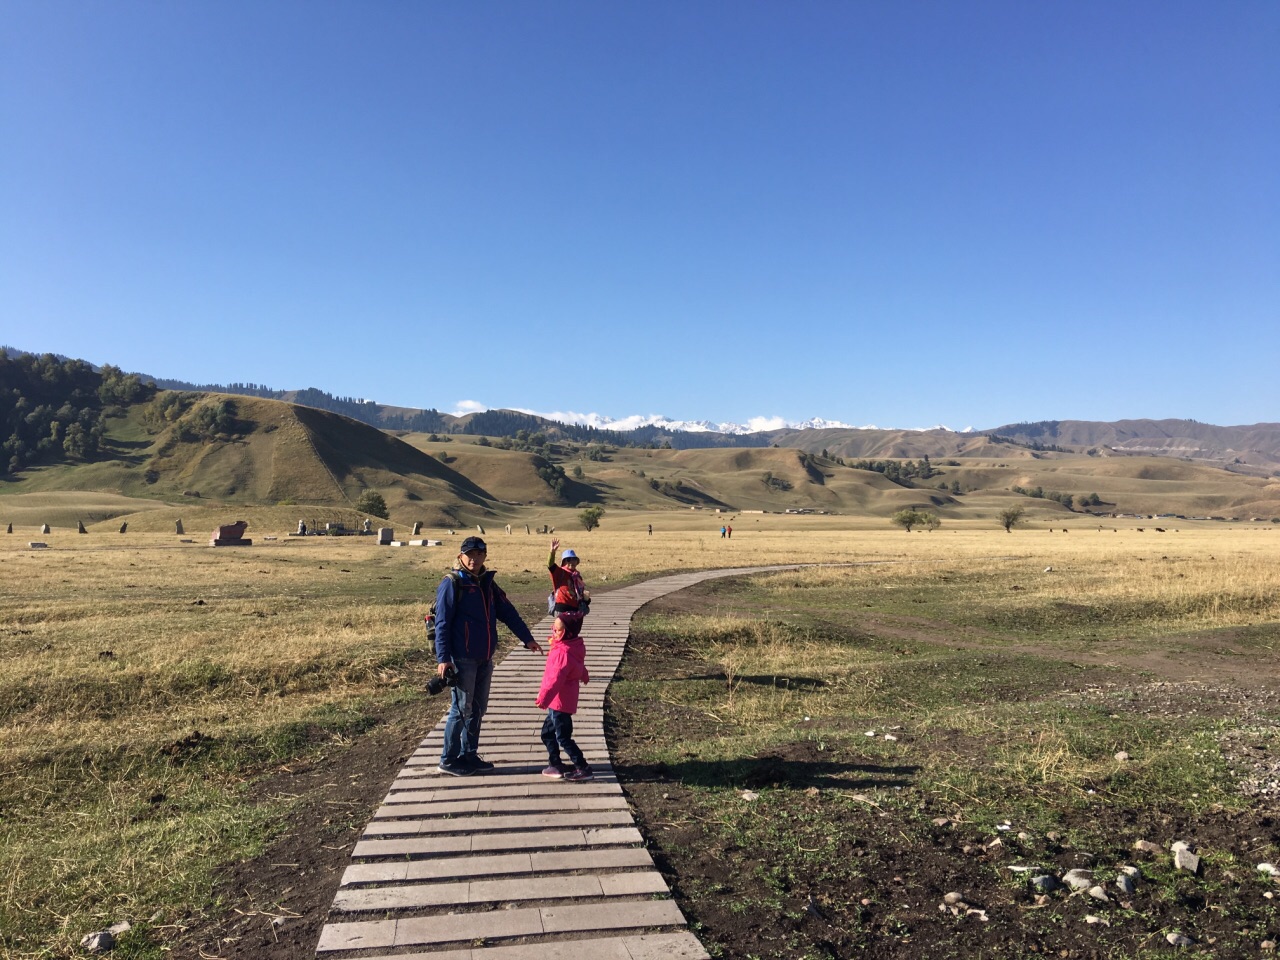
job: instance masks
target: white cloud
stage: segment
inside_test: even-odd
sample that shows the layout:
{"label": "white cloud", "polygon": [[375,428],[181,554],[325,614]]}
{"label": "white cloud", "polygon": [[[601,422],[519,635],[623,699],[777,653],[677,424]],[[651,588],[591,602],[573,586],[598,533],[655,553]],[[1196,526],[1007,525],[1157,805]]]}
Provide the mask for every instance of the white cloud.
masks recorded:
{"label": "white cloud", "polygon": [[747,420],[745,425],[750,432],[759,432],[782,429],[790,426],[783,417],[754,417]]}
{"label": "white cloud", "polygon": [[489,409],[487,405],[474,400],[461,400],[456,403],[452,416],[464,416],[471,413],[483,412]]}

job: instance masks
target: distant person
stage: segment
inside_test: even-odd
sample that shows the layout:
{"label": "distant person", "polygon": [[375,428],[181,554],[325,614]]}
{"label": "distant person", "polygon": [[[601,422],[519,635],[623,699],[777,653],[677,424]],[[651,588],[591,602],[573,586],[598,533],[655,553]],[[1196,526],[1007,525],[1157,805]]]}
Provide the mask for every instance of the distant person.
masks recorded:
{"label": "distant person", "polygon": [[726,527],[728,539],[732,537],[732,526],[730,525]]}
{"label": "distant person", "polygon": [[436,602],[436,651],[438,676],[445,677],[450,667],[457,673],[446,722],[439,771],[454,776],[465,776],[492,769],[494,764],[481,758],[478,751],[481,722],[487,707],[497,642],[497,620],[501,620],[529,650],[541,653],[542,649],[502,589],[494,581],[493,572],[486,569],[487,547],[481,537],[469,536],[461,543],[457,570],[439,583]]}
{"label": "distant person", "polygon": [[726,533],[727,527],[722,525],[720,532],[722,539],[726,537]]}
{"label": "distant person", "polygon": [[648,524],[648,535],[651,536],[653,531],[653,529],[652,524]]}

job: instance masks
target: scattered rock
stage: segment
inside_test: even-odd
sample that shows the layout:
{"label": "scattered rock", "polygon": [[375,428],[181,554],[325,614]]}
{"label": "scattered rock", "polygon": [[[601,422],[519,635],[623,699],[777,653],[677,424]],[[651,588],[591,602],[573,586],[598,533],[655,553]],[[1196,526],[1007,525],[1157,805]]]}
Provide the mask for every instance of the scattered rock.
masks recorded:
{"label": "scattered rock", "polygon": [[940,827],[948,826],[951,822],[948,818],[944,817],[938,817],[932,821],[935,826]]}
{"label": "scattered rock", "polygon": [[1194,940],[1180,933],[1170,933],[1166,935],[1166,939],[1169,944],[1176,947],[1187,947],[1194,944]]}
{"label": "scattered rock", "polygon": [[1200,857],[1184,847],[1174,850],[1174,862],[1175,868],[1186,871],[1193,874],[1198,874],[1200,867]]}
{"label": "scattered rock", "polygon": [[1256,869],[1260,872],[1269,875],[1274,876],[1280,873],[1276,866],[1268,862],[1258,863]]}
{"label": "scattered rock", "polygon": [[1030,883],[1033,889],[1038,893],[1046,894],[1059,889],[1061,885],[1055,876],[1044,874],[1031,878]]}
{"label": "scattered rock", "polygon": [[122,936],[132,929],[130,921],[121,921],[112,925],[108,928],[108,932],[112,933],[117,938]]}
{"label": "scattered rock", "polygon": [[1100,885],[1093,885],[1087,889],[1087,895],[1097,900],[1104,902],[1111,902],[1104,888]]}
{"label": "scattered rock", "polygon": [[753,801],[757,799],[759,795],[755,792],[748,790],[744,790],[741,795],[741,799],[748,801]]}
{"label": "scattered rock", "polygon": [[1133,895],[1136,890],[1136,884],[1132,877],[1125,874],[1120,874],[1115,881],[1115,885],[1121,892],[1127,896]]}
{"label": "scattered rock", "polygon": [[1078,868],[1068,871],[1062,878],[1062,882],[1074,892],[1083,892],[1093,885],[1093,878],[1092,871]]}
{"label": "scattered rock", "polygon": [[965,902],[965,896],[959,892],[953,891],[945,894],[943,899],[945,904],[950,905],[956,905]]}
{"label": "scattered rock", "polygon": [[80,947],[91,953],[106,953],[114,949],[116,941],[114,936],[108,929],[88,934],[80,940]]}
{"label": "scattered rock", "polygon": [[1162,848],[1156,843],[1146,840],[1139,840],[1134,843],[1133,848],[1138,851],[1151,854],[1158,854],[1162,852]]}
{"label": "scattered rock", "polygon": [[1276,947],[1275,941],[1271,940],[1265,940],[1260,943],[1260,949],[1264,951],[1274,951]]}
{"label": "scattered rock", "polygon": [[1084,919],[1087,924],[1100,924],[1106,926],[1110,925],[1109,920],[1095,915],[1086,915]]}
{"label": "scattered rock", "polygon": [[1116,761],[1123,762],[1127,761],[1131,759],[1130,755],[1124,751],[1120,751],[1114,754],[1114,758]]}

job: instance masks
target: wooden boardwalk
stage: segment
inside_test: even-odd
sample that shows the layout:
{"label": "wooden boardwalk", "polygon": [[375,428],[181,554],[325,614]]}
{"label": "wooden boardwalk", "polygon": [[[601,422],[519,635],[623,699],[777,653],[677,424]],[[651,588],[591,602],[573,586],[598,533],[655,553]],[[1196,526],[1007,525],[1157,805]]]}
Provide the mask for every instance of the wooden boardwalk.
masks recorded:
{"label": "wooden boardwalk", "polygon": [[[437,772],[444,718],[408,760],[353,851],[316,950],[321,960],[569,960],[659,960],[708,958],[653,864],[611,767],[603,729],[603,695],[622,658],[633,613],[648,601],[708,579],[789,568],[758,567],[688,573],[661,578],[598,595],[583,628],[591,683],[582,688],[574,735],[596,774],[594,781],[574,783],[541,777],[547,758],[539,734],[545,712],[534,707],[544,660],[518,648],[497,666],[481,737],[481,755],[498,765],[487,773],[457,779]],[[533,628],[540,640],[550,631],[550,617]]]}

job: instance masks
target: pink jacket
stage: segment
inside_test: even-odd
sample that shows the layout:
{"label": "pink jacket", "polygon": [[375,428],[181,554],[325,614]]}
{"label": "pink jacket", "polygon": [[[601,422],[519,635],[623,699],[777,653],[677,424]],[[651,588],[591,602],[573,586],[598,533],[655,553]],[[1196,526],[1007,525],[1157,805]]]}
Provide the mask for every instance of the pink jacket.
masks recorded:
{"label": "pink jacket", "polygon": [[578,705],[579,684],[590,681],[585,662],[585,645],[580,636],[554,642],[547,657],[542,684],[535,704],[541,709],[550,709],[569,714],[575,713]]}

